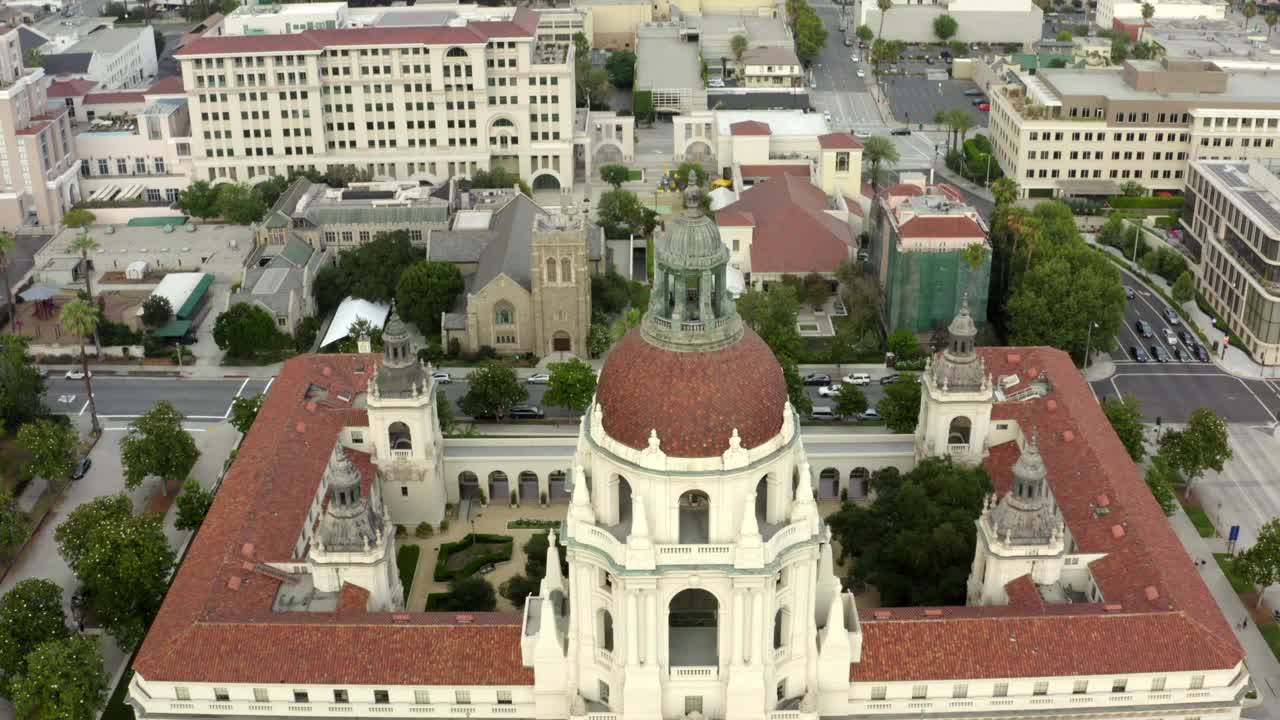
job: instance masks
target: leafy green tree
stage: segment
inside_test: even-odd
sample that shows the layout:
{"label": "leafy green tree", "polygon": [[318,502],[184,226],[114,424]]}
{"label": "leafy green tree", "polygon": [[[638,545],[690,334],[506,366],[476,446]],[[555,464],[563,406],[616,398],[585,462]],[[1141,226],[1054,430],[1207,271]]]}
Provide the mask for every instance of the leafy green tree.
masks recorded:
{"label": "leafy green tree", "polygon": [[297,178],[295,175],[286,176],[275,175],[252,186],[254,192],[265,208],[269,209],[273,207],[280,197]]}
{"label": "leafy green tree", "polygon": [[921,388],[919,382],[914,378],[903,377],[885,387],[884,397],[878,402],[877,409],[890,431],[897,433],[910,433],[915,431],[919,416],[921,397]]}
{"label": "leafy green tree", "polygon": [[1280,14],[1273,10],[1274,11],[1268,11],[1264,16],[1264,21],[1268,28],[1268,40],[1273,32],[1277,22],[1280,22]]}
{"label": "leafy green tree", "polygon": [[1056,39],[1060,42],[1070,42],[1074,39],[1072,33],[1068,30],[1060,30],[1056,35]]}
{"label": "leafy green tree", "polygon": [[1166,515],[1172,515],[1177,506],[1177,502],[1173,487],[1182,483],[1182,477],[1169,466],[1163,458],[1156,456],[1145,472],[1145,480],[1153,496]]}
{"label": "leafy green tree", "polygon": [[[1048,345],[1068,352],[1078,358],[1083,358],[1086,344],[1090,341],[1095,349],[1106,350],[1122,325],[1127,302],[1118,270],[1105,258],[1078,241],[1055,252],[1047,252],[1048,258],[1033,265],[1008,303],[1008,322],[1011,345]],[[1090,321],[1095,323],[1093,331],[1089,332]]]}
{"label": "leafy green tree", "polygon": [[89,608],[101,620],[108,631],[124,649],[132,649],[141,641],[167,590],[175,555],[164,534],[162,515],[149,513],[134,515],[130,498],[122,493],[114,496],[103,496],[77,507],[55,531],[55,540],[62,556],[86,590]]}
{"label": "leafy green tree", "polygon": [[1180,305],[1184,305],[1190,302],[1194,299],[1195,293],[1194,279],[1190,271],[1183,271],[1172,285],[1171,292],[1172,297],[1175,302]]}
{"label": "leafy green tree", "polygon": [[[1240,554],[1234,561],[1235,567],[1248,581],[1264,590],[1268,587],[1280,581],[1280,518],[1273,518],[1260,529],[1256,541],[1251,547]],[[1264,593],[1259,591],[1257,607],[1261,607]]]}
{"label": "leafy green tree", "polygon": [[96,217],[94,213],[86,209],[80,208],[74,208],[63,214],[62,223],[66,227],[78,229],[82,234],[92,225],[96,222]]}
{"label": "leafy green tree", "polygon": [[85,341],[95,336],[100,317],[97,311],[85,300],[75,299],[63,306],[59,318],[59,322],[63,329],[79,339],[80,361],[84,384],[91,417],[92,432],[96,435],[101,433],[101,426],[96,411],[96,404],[92,389],[92,382],[85,350]]}
{"label": "leafy green tree", "polygon": [[805,3],[802,10],[795,18],[793,26],[796,54],[801,61],[808,64],[816,60],[825,46],[828,36],[828,31],[825,24],[812,8]]}
{"label": "leafy green tree", "polygon": [[1143,269],[1158,275],[1172,284],[1187,270],[1187,264],[1181,253],[1168,247],[1159,247],[1141,256],[1138,263]]}
{"label": "leafy green tree", "polygon": [[540,590],[540,581],[522,574],[518,574],[501,583],[498,591],[503,597],[508,599],[515,608],[523,608],[528,597],[537,594]]}
{"label": "leafy green tree", "polygon": [[878,191],[885,181],[887,168],[896,164],[900,159],[898,151],[888,137],[882,136],[874,136],[864,141],[863,154],[863,162],[869,167],[868,178],[874,190]]}
{"label": "leafy green tree", "polygon": [[153,294],[142,304],[142,320],[145,325],[152,328],[157,328],[166,324],[173,316],[172,306],[168,298],[162,295]]}
{"label": "leafy green tree", "polygon": [[932,25],[935,36],[941,41],[945,43],[955,36],[958,29],[958,23],[952,15],[944,14],[935,18]]}
{"label": "leafy green tree", "polygon": [[294,333],[294,342],[296,352],[303,353],[310,352],[313,348],[315,344],[320,326],[320,319],[315,316],[309,316],[302,319],[298,324]]}
{"label": "leafy green tree", "polygon": [[463,578],[456,578],[450,581],[448,594],[441,607],[436,608],[441,611],[468,612],[489,612],[495,610],[497,601],[494,587],[482,577],[473,575]]}
{"label": "leafy green tree", "polygon": [[402,230],[379,234],[371,241],[353,249],[341,252],[336,266],[323,269],[316,277],[315,292],[319,313],[326,313],[337,307],[341,300],[349,296],[380,303],[388,303],[395,298],[401,275],[408,268],[426,257],[425,248],[415,247],[411,242],[408,231]]}
{"label": "leafy green tree", "polygon": [[265,399],[264,394],[258,393],[252,396],[239,396],[234,399],[231,406],[229,421],[234,428],[242,434],[247,433],[252,426],[261,409]]}
{"label": "leafy green tree", "polygon": [[1112,40],[1110,57],[1112,65],[1118,65],[1124,62],[1129,56],[1129,51],[1127,37],[1123,35],[1115,35]]}
{"label": "leafy green tree", "polygon": [[830,286],[825,278],[815,272],[806,275],[803,281],[804,301],[815,308],[819,308],[824,305],[831,296]]}
{"label": "leafy green tree", "polygon": [[890,333],[886,339],[886,346],[888,351],[894,354],[898,360],[912,360],[920,355],[920,344],[914,332],[908,328],[900,328]]}
{"label": "leafy green tree", "polygon": [[8,557],[18,549],[26,541],[31,529],[30,519],[27,513],[22,510],[13,494],[7,488],[0,486],[0,557]]}
{"label": "leafy green tree", "polygon": [[4,293],[3,298],[6,310],[4,319],[0,326],[1,331],[14,319],[16,314],[11,310],[13,306],[9,272],[11,256],[16,248],[16,241],[11,233],[0,231],[0,278]]}
{"label": "leafy green tree", "polygon": [[26,656],[44,642],[70,637],[61,600],[62,587],[46,579],[27,579],[18,583],[0,599],[0,696],[12,697],[11,683],[24,673]]}
{"label": "leafy green tree", "polygon": [[183,484],[181,492],[176,498],[177,512],[175,519],[175,527],[180,530],[198,530],[213,502],[215,496],[211,491],[205,490],[195,478],[188,478]]}
{"label": "leafy green tree", "polygon": [[7,428],[20,427],[46,412],[43,399],[46,388],[46,383],[33,359],[29,354],[30,340],[24,336],[0,332],[0,423]]}
{"label": "leafy green tree", "polygon": [[1253,18],[1256,17],[1259,11],[1255,2],[1250,1],[1246,3],[1240,12],[1246,18],[1245,27],[1247,31]]}
{"label": "leafy green tree", "polygon": [[407,267],[400,276],[396,291],[397,308],[402,318],[411,322],[425,335],[433,334],[440,326],[441,316],[451,308],[457,296],[464,288],[463,277],[454,263],[424,260]]}
{"label": "leafy green tree", "polygon": [[220,210],[218,202],[219,195],[217,189],[204,180],[199,180],[191,183],[185,190],[180,192],[177,203],[179,208],[188,215],[203,219],[210,219],[218,217]]}
{"label": "leafy green tree", "polygon": [[774,283],[766,290],[749,289],[737,299],[737,309],[745,324],[753,329],[777,355],[786,355],[794,358],[799,356],[802,342],[795,322],[800,306],[795,289],[782,283]]}
{"label": "leafy green tree", "polygon": [[527,183],[516,174],[502,167],[495,167],[490,170],[479,169],[473,172],[470,182],[472,188],[486,188],[507,189],[516,188],[528,198],[532,193]]}
{"label": "leafy green tree", "polygon": [[736,34],[730,40],[730,50],[736,62],[739,66],[739,75],[742,72],[741,67],[743,57],[749,46],[748,40],[744,35]]}
{"label": "leafy green tree", "polygon": [[437,418],[441,428],[442,433],[448,435],[453,434],[457,429],[457,424],[453,412],[452,404],[446,392],[442,389],[437,391],[435,407],[436,407]]}
{"label": "leafy green tree", "polygon": [[862,24],[857,27],[855,33],[856,37],[864,44],[871,43],[875,36],[874,32],[867,24]]}
{"label": "leafy green tree", "polygon": [[788,398],[794,410],[801,415],[805,416],[812,412],[813,405],[795,361],[790,355],[778,354],[777,359],[782,369],[785,383],[787,388]]}
{"label": "leafy green tree", "polygon": [[605,64],[611,86],[621,89],[630,89],[634,83],[636,59],[635,53],[629,50],[617,50],[610,54]]}
{"label": "leafy green tree", "polygon": [[1134,462],[1140,462],[1146,457],[1146,449],[1144,443],[1144,432],[1140,401],[1135,395],[1129,394],[1122,397],[1109,396],[1103,399],[1102,408],[1117,435]]}
{"label": "leafy green tree", "polygon": [[679,188],[683,189],[692,184],[697,187],[703,187],[706,183],[708,179],[708,174],[706,168],[698,162],[687,161],[682,163],[672,172],[672,176],[676,182]]}
{"label": "leafy green tree", "polygon": [[1192,411],[1185,428],[1178,430],[1166,430],[1160,439],[1160,455],[1166,459],[1171,467],[1187,478],[1188,488],[1207,470],[1222,471],[1225,462],[1234,457],[1229,442],[1227,423],[1209,408],[1202,407]]}
{"label": "leafy green tree", "polygon": [[927,457],[904,475],[891,467],[873,473],[871,484],[876,490],[876,503],[866,507],[846,503],[827,520],[846,558],[853,558],[853,580],[875,585],[885,606],[938,606],[963,604],[976,541],[974,526],[992,486],[983,468],[953,464],[949,458]]}
{"label": "leafy green tree", "polygon": [[57,422],[43,417],[21,427],[17,435],[17,442],[29,455],[23,470],[44,478],[54,485],[60,485],[71,473],[75,468],[78,439],[77,433],[69,423]]}
{"label": "leafy green tree", "polygon": [[274,318],[262,307],[241,302],[231,306],[228,310],[218,315],[214,328],[214,342],[232,358],[239,359],[251,359],[259,354],[279,349],[287,338],[277,329]]}
{"label": "leafy green tree", "polygon": [[866,411],[868,407],[868,402],[863,392],[857,386],[847,383],[843,383],[835,397],[835,412],[845,418],[849,418]]}
{"label": "leafy green tree", "polygon": [[94,720],[105,703],[107,681],[101,656],[94,638],[82,635],[50,640],[39,645],[26,657],[24,671],[12,682],[12,700],[18,717],[24,720]]}
{"label": "leafy green tree", "polygon": [[608,325],[601,322],[592,322],[589,329],[588,340],[587,338],[588,351],[591,357],[597,358],[607,352],[612,343],[613,339]]}
{"label": "leafy green tree", "polygon": [[154,476],[162,479],[162,491],[167,493],[168,483],[186,479],[200,455],[193,438],[182,426],[185,416],[166,400],[162,400],[146,413],[130,423],[120,446],[125,486],[130,489],[137,488],[147,477]]}
{"label": "leafy green tree", "polygon": [[633,234],[639,237],[647,237],[651,235],[656,224],[656,213],[643,205],[635,194],[626,190],[618,189],[602,193],[597,204],[597,220],[604,229],[607,237],[611,239],[626,239]]}
{"label": "leafy green tree", "polygon": [[574,358],[566,362],[550,364],[550,380],[543,400],[545,404],[569,409],[577,413],[583,412],[590,403],[595,391],[597,379],[594,368],[580,360]]}
{"label": "leafy green tree", "polygon": [[616,190],[623,184],[629,180],[630,174],[629,170],[625,165],[617,164],[606,164],[600,168],[600,175],[602,179]]}
{"label": "leafy green tree", "polygon": [[1140,197],[1144,196],[1148,193],[1148,189],[1141,184],[1133,180],[1128,180],[1120,186],[1122,195],[1126,197]]}
{"label": "leafy green tree", "polygon": [[38,47],[33,47],[28,49],[23,58],[23,66],[27,68],[43,68],[46,62],[43,54]]}
{"label": "leafy green tree", "polygon": [[518,380],[511,366],[501,361],[490,361],[468,376],[469,390],[459,401],[459,407],[467,415],[474,418],[484,418],[493,417],[501,421],[512,407],[528,400],[528,391]]}
{"label": "leafy green tree", "polygon": [[218,186],[216,196],[216,207],[218,211],[218,215],[228,222],[238,224],[247,224],[259,221],[267,209],[260,196],[253,191],[248,185],[241,183],[226,183]]}

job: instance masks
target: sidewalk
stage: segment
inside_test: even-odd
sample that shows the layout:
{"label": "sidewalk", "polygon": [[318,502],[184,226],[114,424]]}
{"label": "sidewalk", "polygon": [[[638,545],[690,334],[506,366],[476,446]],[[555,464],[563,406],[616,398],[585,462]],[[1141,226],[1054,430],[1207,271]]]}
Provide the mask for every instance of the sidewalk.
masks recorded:
{"label": "sidewalk", "polygon": [[1280,718],[1280,665],[1253,621],[1243,631],[1236,626],[1241,619],[1251,617],[1250,608],[1246,608],[1213,558],[1212,553],[1215,549],[1210,542],[1222,543],[1221,539],[1202,539],[1180,506],[1177,512],[1168,519],[1183,545],[1193,558],[1207,560],[1200,568],[1201,575],[1228,621],[1232,624],[1236,636],[1246,653],[1246,663],[1259,696],[1261,706],[1252,710],[1248,716],[1258,718]]}

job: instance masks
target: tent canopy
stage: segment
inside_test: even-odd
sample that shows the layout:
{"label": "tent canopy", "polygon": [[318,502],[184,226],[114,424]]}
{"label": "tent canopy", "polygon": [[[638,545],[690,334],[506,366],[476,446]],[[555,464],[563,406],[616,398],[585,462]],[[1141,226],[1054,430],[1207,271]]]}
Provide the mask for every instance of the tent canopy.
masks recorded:
{"label": "tent canopy", "polygon": [[371,302],[366,300],[349,297],[344,299],[337,309],[321,344],[322,348],[347,337],[352,324],[361,319],[368,321],[376,329],[382,328],[390,311],[390,305]]}
{"label": "tent canopy", "polygon": [[30,302],[37,302],[51,299],[59,293],[58,289],[44,284],[36,284],[18,295],[22,300]]}
{"label": "tent canopy", "polygon": [[191,321],[187,320],[183,320],[173,319],[164,325],[151,332],[152,336],[157,338],[170,339],[180,338],[188,334],[192,325]]}

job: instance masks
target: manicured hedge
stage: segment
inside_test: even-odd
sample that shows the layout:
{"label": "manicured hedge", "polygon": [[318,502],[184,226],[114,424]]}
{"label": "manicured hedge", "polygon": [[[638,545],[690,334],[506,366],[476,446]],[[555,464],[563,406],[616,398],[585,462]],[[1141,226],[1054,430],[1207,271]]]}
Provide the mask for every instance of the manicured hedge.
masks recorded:
{"label": "manicured hedge", "polygon": [[[511,560],[513,548],[513,540],[511,536],[491,534],[469,534],[459,541],[443,544],[440,549],[433,576],[436,582],[445,582],[458,577],[468,577],[487,564]],[[451,554],[467,549],[477,542],[484,543],[502,543],[500,550],[475,557],[462,568],[455,571],[447,569],[446,564]]]}
{"label": "manicured hedge", "polygon": [[1112,208],[1123,209],[1156,209],[1183,208],[1186,198],[1179,196],[1166,197],[1162,196],[1141,197],[1114,196],[1109,198],[1107,202]]}

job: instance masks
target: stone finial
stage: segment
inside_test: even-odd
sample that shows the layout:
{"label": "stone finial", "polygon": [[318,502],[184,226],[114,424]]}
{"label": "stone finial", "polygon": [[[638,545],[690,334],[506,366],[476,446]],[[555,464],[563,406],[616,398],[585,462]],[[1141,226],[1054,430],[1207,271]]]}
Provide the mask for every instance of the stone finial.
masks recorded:
{"label": "stone finial", "polygon": [[590,497],[590,491],[587,485],[584,468],[580,465],[575,465],[573,469],[573,488],[571,496],[571,507],[570,516],[573,520],[586,523],[595,523],[595,516]]}
{"label": "stone finial", "polygon": [[563,582],[560,570],[560,555],[555,531],[551,530],[548,534],[548,547],[545,564],[546,571],[540,585],[540,593],[543,597],[550,598],[556,590],[563,592]]}
{"label": "stone finial", "polygon": [[649,544],[649,530],[644,500],[641,496],[633,495],[632,500],[632,521],[631,532],[628,538],[628,542],[637,546],[643,546]]}
{"label": "stone finial", "polygon": [[585,699],[578,693],[573,699],[570,713],[572,717],[583,717],[587,715],[587,707]]}
{"label": "stone finial", "polygon": [[656,429],[651,429],[648,439],[647,444],[648,449],[652,451],[661,451],[660,440],[656,432]]}
{"label": "stone finial", "polygon": [[736,450],[741,448],[741,439],[737,427],[733,428],[729,442],[731,450]]}
{"label": "stone finial", "polygon": [[740,543],[745,544],[757,544],[761,542],[761,537],[756,516],[756,501],[757,497],[756,493],[752,492],[746,498],[743,508],[743,512],[740,536]]}

